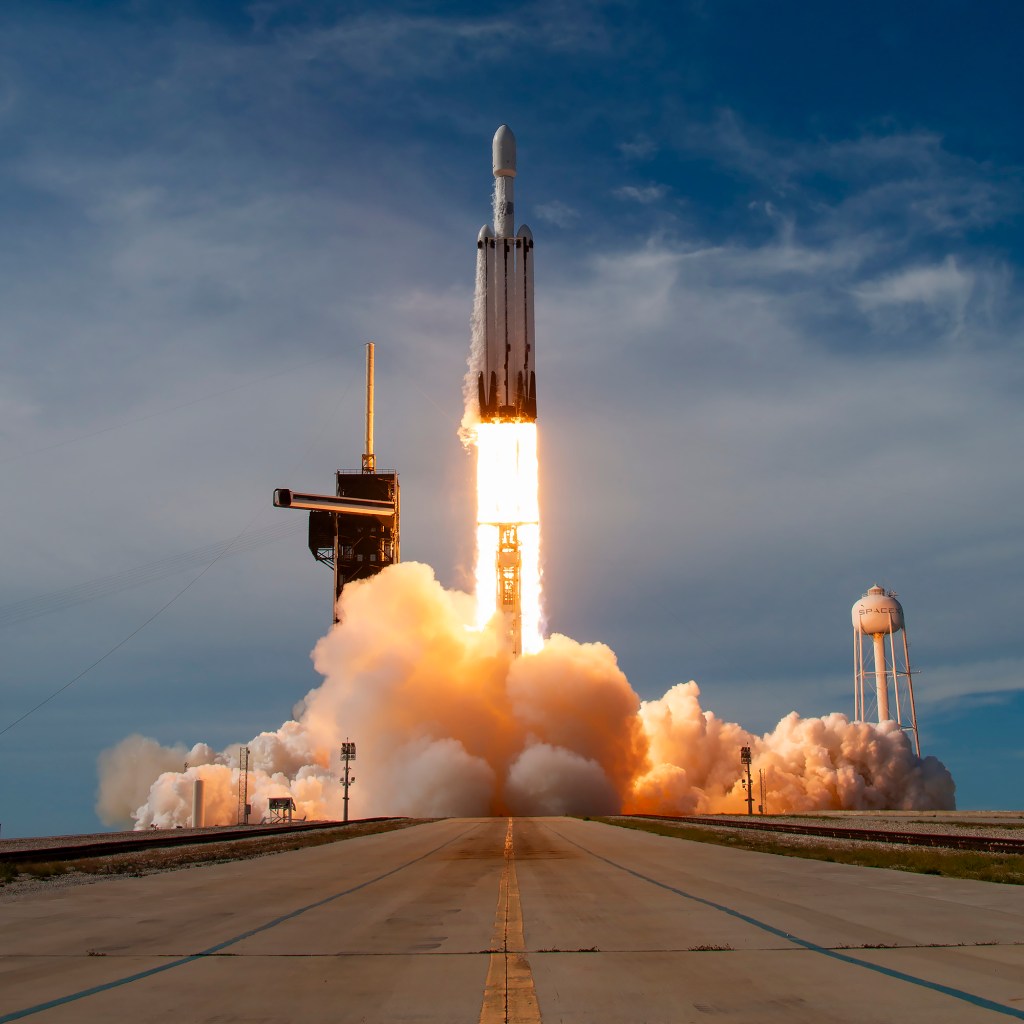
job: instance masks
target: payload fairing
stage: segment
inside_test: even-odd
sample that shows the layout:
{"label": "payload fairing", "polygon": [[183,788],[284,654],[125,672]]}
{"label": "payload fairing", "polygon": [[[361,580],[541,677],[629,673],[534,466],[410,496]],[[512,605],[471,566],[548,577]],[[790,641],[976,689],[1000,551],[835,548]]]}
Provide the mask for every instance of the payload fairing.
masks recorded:
{"label": "payload fairing", "polygon": [[514,183],[516,172],[516,147],[514,135],[508,125],[502,125],[495,134],[492,146],[492,169],[495,180],[494,225],[481,227],[478,237],[478,278],[484,283],[484,366],[477,374],[480,421],[535,421],[537,412],[534,327],[533,264],[533,236],[525,224],[515,234]]}

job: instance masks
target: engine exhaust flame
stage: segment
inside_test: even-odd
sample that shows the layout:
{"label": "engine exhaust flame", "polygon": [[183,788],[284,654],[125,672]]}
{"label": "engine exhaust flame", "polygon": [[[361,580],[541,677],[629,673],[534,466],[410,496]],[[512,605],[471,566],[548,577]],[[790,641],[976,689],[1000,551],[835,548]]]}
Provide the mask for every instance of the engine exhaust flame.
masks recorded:
{"label": "engine exhaust flame", "polygon": [[477,627],[482,629],[500,609],[505,618],[514,653],[535,654],[542,648],[540,545],[538,482],[537,432],[535,423],[492,422],[477,424],[475,440],[477,451],[477,544],[476,577]]}

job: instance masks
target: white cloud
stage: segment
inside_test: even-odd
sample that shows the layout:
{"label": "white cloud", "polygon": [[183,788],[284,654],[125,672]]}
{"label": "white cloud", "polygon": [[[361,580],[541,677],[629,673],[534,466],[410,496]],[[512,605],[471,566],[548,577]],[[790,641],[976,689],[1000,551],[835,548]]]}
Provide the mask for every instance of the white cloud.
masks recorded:
{"label": "white cloud", "polygon": [[[927,651],[921,651],[922,664],[918,664],[913,659],[917,652],[916,646],[911,658],[915,676],[915,699],[918,704],[939,704],[954,705],[960,702],[977,700],[979,695],[985,695],[996,702],[998,695],[1024,690],[1024,657],[1010,657],[991,660],[983,657],[965,664],[943,665],[928,657]],[[908,619],[908,627],[912,630],[914,625]]]}
{"label": "white cloud", "polygon": [[635,186],[629,185],[620,187],[614,190],[613,194],[622,199],[647,204],[656,202],[664,198],[668,192],[668,188],[663,184],[650,184],[642,186]]}
{"label": "white cloud", "polygon": [[600,19],[594,18],[584,5],[545,1],[520,8],[516,17],[484,16],[466,18],[374,12],[338,19],[329,25],[292,30],[288,39],[292,58],[304,62],[340,61],[353,70],[374,78],[449,77],[460,68],[521,56],[524,50],[560,53],[601,52],[610,46],[610,37]]}
{"label": "white cloud", "polygon": [[539,204],[534,208],[538,219],[555,225],[560,228],[569,228],[579,220],[580,214],[578,210],[559,200],[553,200],[548,202]]}
{"label": "white cloud", "polygon": [[465,19],[375,13],[340,19],[332,25],[293,32],[290,37],[290,53],[293,59],[310,62],[340,61],[351,68],[376,77],[436,76],[448,73],[454,61],[465,61],[474,64],[494,58],[520,41],[523,35],[522,25],[516,21],[496,17]]}
{"label": "white cloud", "polygon": [[903,269],[876,280],[867,282],[856,289],[854,293],[863,307],[870,310],[881,306],[920,303],[926,306],[940,305],[945,307],[951,304],[959,308],[963,307],[970,298],[974,285],[974,274],[960,269],[955,258],[950,256],[942,264]]}
{"label": "white cloud", "polygon": [[646,135],[641,134],[629,141],[620,142],[617,147],[625,158],[636,160],[648,160],[658,152],[658,145]]}
{"label": "white cloud", "polygon": [[819,229],[850,231],[874,230],[886,234],[902,232],[907,226],[941,235],[959,236],[969,230],[992,224],[1021,208],[1019,173],[1009,169],[995,174],[990,166],[949,150],[940,134],[929,131],[866,133],[853,138],[830,140],[791,140],[772,137],[748,124],[732,109],[723,109],[710,122],[686,121],[678,130],[676,145],[685,151],[703,153],[770,189],[777,203],[805,207],[812,199]]}

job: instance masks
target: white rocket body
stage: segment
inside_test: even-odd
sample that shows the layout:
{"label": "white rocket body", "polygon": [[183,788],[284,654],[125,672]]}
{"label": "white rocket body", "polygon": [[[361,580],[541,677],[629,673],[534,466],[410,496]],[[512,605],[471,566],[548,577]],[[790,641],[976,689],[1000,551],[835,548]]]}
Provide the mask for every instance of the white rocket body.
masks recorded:
{"label": "white rocket body", "polygon": [[492,146],[492,167],[495,183],[493,227],[485,225],[478,234],[478,271],[484,281],[484,318],[485,344],[484,365],[478,373],[479,410],[481,421],[535,421],[537,416],[535,361],[533,276],[533,236],[525,224],[515,234],[514,181],[516,174],[516,152],[515,137],[507,125],[502,125],[495,134]]}

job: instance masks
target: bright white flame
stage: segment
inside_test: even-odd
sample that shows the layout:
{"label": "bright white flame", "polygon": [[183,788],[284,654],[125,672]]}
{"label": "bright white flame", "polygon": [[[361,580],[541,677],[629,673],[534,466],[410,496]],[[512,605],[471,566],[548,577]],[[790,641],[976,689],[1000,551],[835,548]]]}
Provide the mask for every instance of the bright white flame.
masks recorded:
{"label": "bright white flame", "polygon": [[477,624],[482,628],[497,611],[497,562],[499,535],[498,524],[517,525],[521,559],[520,577],[521,639],[523,653],[537,653],[543,645],[541,625],[541,591],[537,437],[536,423],[493,422],[476,425],[477,465],[477,551],[476,578]]}

